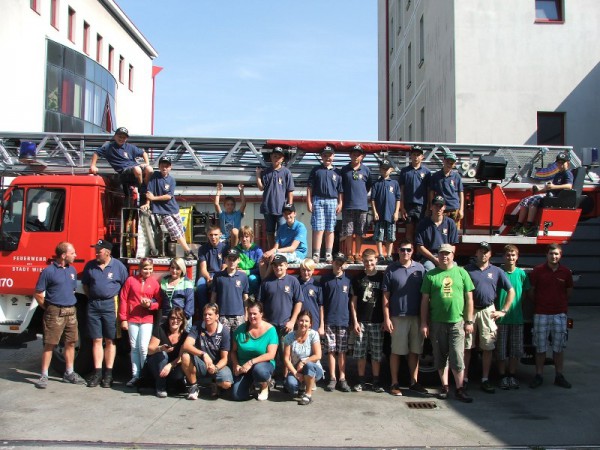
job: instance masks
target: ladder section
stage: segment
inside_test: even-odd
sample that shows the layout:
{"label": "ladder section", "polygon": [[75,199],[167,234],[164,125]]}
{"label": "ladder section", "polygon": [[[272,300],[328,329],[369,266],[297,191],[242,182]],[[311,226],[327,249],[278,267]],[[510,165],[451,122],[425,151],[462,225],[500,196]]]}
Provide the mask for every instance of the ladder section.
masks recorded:
{"label": "ladder section", "polygon": [[[486,155],[504,157],[507,161],[506,180],[515,181],[529,177],[534,169],[549,165],[560,151],[570,152],[572,167],[578,167],[582,164],[570,147],[506,146],[416,142],[374,142],[368,141],[354,142],[330,140],[280,140],[241,138],[210,138],[142,136],[131,135],[128,142],[146,150],[153,166],[157,168],[159,157],[170,156],[173,162],[173,175],[181,185],[207,185],[221,182],[226,185],[255,182],[256,167],[268,167],[270,150],[278,145],[286,150],[286,165],[291,171],[298,186],[305,186],[310,171],[319,161],[319,150],[328,143],[336,148],[335,166],[340,168],[349,162],[349,153],[354,145],[359,144],[365,149],[364,164],[370,167],[374,177],[378,175],[378,163],[383,159],[390,160],[396,171],[409,164],[409,150],[414,145],[420,145],[424,151],[424,162],[431,171],[435,172],[441,168],[444,154],[452,151],[457,157],[457,169],[466,181],[474,180],[476,167],[480,157]],[[47,133],[0,133],[0,170],[6,175],[31,174],[87,174],[93,151],[111,140],[112,135],[102,134]],[[19,152],[20,146],[23,141],[35,143],[35,159],[20,158]],[[102,157],[97,164],[101,174],[114,173],[106,161]]]}

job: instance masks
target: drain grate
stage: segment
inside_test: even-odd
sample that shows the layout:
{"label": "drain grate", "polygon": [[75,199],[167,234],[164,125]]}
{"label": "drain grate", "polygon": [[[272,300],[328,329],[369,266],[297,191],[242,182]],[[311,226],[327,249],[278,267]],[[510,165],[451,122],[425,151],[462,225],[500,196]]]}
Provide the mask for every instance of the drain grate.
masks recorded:
{"label": "drain grate", "polygon": [[408,402],[406,403],[409,409],[433,409],[437,408],[437,406],[435,402],[431,401],[424,401],[422,402]]}

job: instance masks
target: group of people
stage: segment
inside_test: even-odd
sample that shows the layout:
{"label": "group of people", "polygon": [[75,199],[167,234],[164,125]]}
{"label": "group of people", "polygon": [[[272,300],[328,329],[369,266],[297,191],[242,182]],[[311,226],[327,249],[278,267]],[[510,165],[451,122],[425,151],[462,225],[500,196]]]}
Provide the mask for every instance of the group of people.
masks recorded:
{"label": "group of people", "polygon": [[[518,247],[505,246],[503,270],[490,264],[491,245],[480,242],[473,263],[461,268],[454,263],[455,246],[458,242],[457,223],[464,217],[464,198],[460,175],[454,169],[456,155],[445,153],[443,169],[432,175],[422,163],[423,150],[416,145],[410,151],[410,165],[400,171],[399,181],[391,180],[392,164],[382,160],[379,179],[372,184],[369,168],[363,164],[364,150],[357,144],[350,153],[351,162],[339,171],[333,168],[335,149],[328,144],[321,153],[322,164],[314,168],[309,177],[307,207],[312,214],[313,254],[309,256],[306,226],[297,220],[293,201],[294,181],[284,164],[284,151],[277,146],[271,153],[272,167],[257,170],[257,185],[263,193],[261,212],[265,217],[268,249],[263,252],[253,241],[253,228],[240,225],[245,208],[244,185],[238,186],[242,202],[238,211],[233,197],[226,197],[222,209],[219,202],[222,186],[218,184],[215,205],[220,224],[207,227],[208,242],[198,250],[198,285],[186,278],[186,262],[181,257],[171,260],[169,275],[158,282],[153,276],[152,259],[141,259],[138,274],[130,277],[122,263],[111,256],[112,245],[102,239],[96,243],[96,259],[87,263],[81,279],[88,299],[88,333],[93,342],[94,370],[86,385],[111,387],[117,325],[128,331],[131,347],[132,378],[127,384],[135,387],[146,364],[154,377],[157,397],[167,397],[167,383],[186,381],[189,400],[198,399],[199,385],[208,383],[212,397],[229,388],[234,400],[247,400],[255,389],[257,400],[267,400],[273,380],[280,379],[301,405],[311,404],[316,382],[326,376],[320,361],[324,349],[328,356],[326,391],[359,392],[370,386],[375,393],[387,391],[380,381],[384,331],[391,333],[390,394],[400,396],[399,357],[406,356],[410,374],[409,390],[423,394],[429,393],[417,380],[424,339],[430,337],[442,385],[438,398],[448,398],[450,369],[453,373],[458,401],[472,402],[467,390],[471,350],[477,346],[482,352],[482,390],[492,394],[496,389],[489,379],[493,351],[497,355],[501,389],[517,388],[516,368],[522,352],[523,332],[522,301],[529,295],[535,306],[533,338],[536,349],[536,375],[530,386],[540,387],[548,337],[552,339],[556,370],[555,385],[570,388],[563,374],[563,352],[566,342],[566,311],[573,284],[570,271],[559,263],[562,251],[559,245],[549,246],[546,262],[535,268],[529,277],[517,265]],[[72,369],[77,328],[73,245],[63,242],[56,247],[56,261],[41,273],[34,296],[44,311],[45,336],[41,376],[35,386],[46,388],[52,350],[64,332],[66,369],[63,381],[76,384],[84,382]],[[175,182],[170,175],[170,162],[161,158],[158,173],[152,174],[135,162],[138,148],[126,143],[127,129],[119,128],[112,143],[96,152],[112,163],[121,157],[121,170],[141,184],[148,177],[143,206],[162,216],[174,240],[184,236],[173,193]],[[373,210],[377,250],[361,250],[369,203]],[[401,217],[407,225],[406,239],[398,244],[398,261],[390,259],[396,235],[395,224]],[[358,379],[350,385],[346,377],[346,356],[350,348],[358,366]],[[317,282],[313,276],[325,240],[325,260],[333,268]],[[336,215],[342,212],[341,252],[333,254],[333,235]],[[351,279],[345,273],[349,263],[362,263],[365,269]],[[288,274],[288,263],[299,263],[299,277]],[[372,381],[366,382],[367,356],[371,356]],[[197,259],[183,239],[185,260]],[[389,264],[384,272],[376,270],[381,263]]]}

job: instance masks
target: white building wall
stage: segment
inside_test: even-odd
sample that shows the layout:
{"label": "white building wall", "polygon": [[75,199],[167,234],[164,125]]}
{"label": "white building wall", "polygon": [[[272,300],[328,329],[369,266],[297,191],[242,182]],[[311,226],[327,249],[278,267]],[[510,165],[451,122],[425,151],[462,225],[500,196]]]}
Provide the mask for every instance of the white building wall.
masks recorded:
{"label": "white building wall", "polygon": [[[0,128],[4,131],[19,131],[36,132],[43,131],[44,121],[46,62],[46,38],[83,53],[83,22],[90,24],[89,57],[96,60],[96,37],[98,33],[103,37],[103,52],[101,64],[108,69],[108,46],[112,45],[114,49],[113,76],[118,80],[119,55],[124,55],[124,84],[117,82],[116,107],[116,126],[127,126],[132,134],[150,134],[152,126],[152,59],[158,55],[148,42],[144,48],[127,33],[133,31],[138,32],[130,21],[126,28],[106,9],[105,4],[120,11],[113,0],[59,0],[58,30],[50,24],[50,0],[39,0],[39,14],[32,10],[28,0],[2,0],[2,12],[0,16],[0,52],[3,62],[3,69],[0,73],[0,97],[3,103],[0,112]],[[75,44],[68,39],[68,7],[76,11]],[[128,68],[130,63],[134,68],[133,92],[128,89]],[[118,17],[129,21],[121,11]]]}

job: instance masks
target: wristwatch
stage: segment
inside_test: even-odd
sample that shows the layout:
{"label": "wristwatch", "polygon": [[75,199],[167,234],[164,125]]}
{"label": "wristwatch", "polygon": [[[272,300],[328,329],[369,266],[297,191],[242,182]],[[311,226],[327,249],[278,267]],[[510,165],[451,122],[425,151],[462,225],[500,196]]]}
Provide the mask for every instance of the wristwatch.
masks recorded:
{"label": "wristwatch", "polygon": [[501,312],[504,312],[502,313],[507,314],[508,311],[506,309],[502,309]]}
{"label": "wristwatch", "polygon": [[468,320],[464,322],[466,323],[464,324],[468,325],[472,325],[475,323],[471,320]]}

